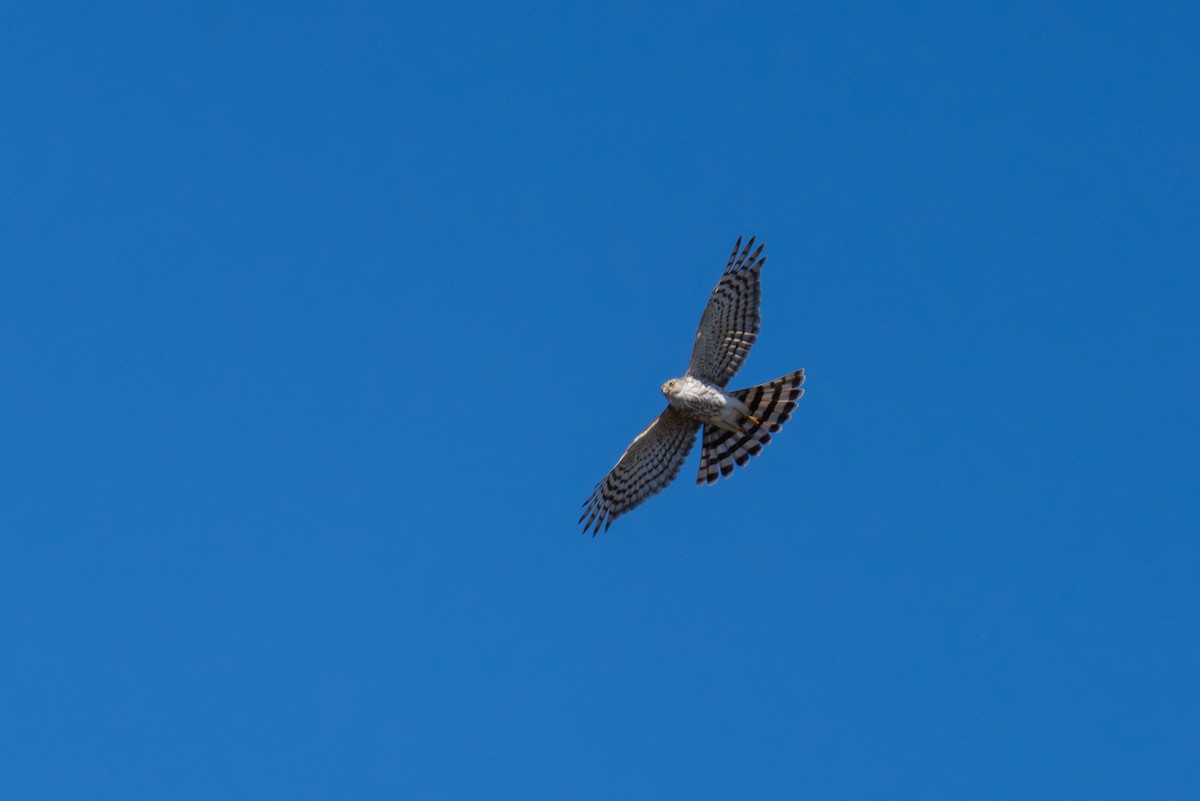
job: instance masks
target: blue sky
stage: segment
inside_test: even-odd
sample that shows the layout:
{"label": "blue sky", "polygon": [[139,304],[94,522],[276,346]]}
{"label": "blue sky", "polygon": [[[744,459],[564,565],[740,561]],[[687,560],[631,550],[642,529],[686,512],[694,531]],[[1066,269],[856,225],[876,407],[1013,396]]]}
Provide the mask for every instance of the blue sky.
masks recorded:
{"label": "blue sky", "polygon": [[[1193,3],[816,4],[256,3],[71,5],[13,2],[0,29],[0,446],[0,795],[9,799],[650,798],[1194,799],[1200,795],[1200,378],[1200,105],[1200,14]],[[734,387],[807,368],[807,395],[776,442],[729,482],[695,488],[695,454],[677,483],[595,539],[579,534],[578,504],[663,403],[659,383],[684,371],[698,318],[736,237],[753,233],[766,242],[762,335]]]}

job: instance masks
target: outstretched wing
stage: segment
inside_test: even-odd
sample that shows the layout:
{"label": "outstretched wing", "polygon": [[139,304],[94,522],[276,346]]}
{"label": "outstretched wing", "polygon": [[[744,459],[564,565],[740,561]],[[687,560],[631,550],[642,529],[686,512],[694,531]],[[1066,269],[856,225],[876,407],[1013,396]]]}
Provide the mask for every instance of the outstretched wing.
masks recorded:
{"label": "outstretched wing", "polygon": [[729,259],[725,272],[712,294],[701,319],[688,371],[689,375],[723,388],[742,365],[750,348],[756,340],[760,325],[760,272],[766,256],[760,257],[764,246],[760,244],[757,250],[753,250],[755,239],[751,238],[744,248],[740,236]]}
{"label": "outstretched wing", "polygon": [[651,425],[635,439],[606,477],[598,483],[592,494],[584,504],[584,512],[579,522],[585,522],[584,533],[593,527],[593,536],[599,532],[602,525],[606,531],[615,518],[631,510],[666,487],[677,475],[695,441],[699,423],[668,406]]}

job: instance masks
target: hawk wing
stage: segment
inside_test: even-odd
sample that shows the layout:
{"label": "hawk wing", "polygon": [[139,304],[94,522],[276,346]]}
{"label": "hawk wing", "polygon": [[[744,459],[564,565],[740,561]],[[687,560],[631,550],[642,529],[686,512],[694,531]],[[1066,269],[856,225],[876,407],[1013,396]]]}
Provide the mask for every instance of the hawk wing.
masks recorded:
{"label": "hawk wing", "polygon": [[751,238],[739,255],[742,241],[739,236],[724,273],[712,294],[701,319],[688,371],[689,375],[723,388],[742,365],[750,348],[756,340],[760,325],[760,272],[766,256],[760,258],[764,245],[752,251],[755,239]]}
{"label": "hawk wing", "polygon": [[584,533],[593,527],[593,536],[599,532],[602,525],[606,531],[615,518],[631,510],[666,487],[675,478],[692,447],[700,424],[668,406],[651,425],[638,435],[606,477],[598,483],[592,494],[584,504],[584,512],[579,522],[585,522]]}

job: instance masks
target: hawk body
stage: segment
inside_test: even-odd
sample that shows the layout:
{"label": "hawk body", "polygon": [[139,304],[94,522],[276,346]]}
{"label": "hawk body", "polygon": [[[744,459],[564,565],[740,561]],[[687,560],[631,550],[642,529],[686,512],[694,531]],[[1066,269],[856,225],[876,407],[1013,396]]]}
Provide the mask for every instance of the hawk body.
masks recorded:
{"label": "hawk body", "polygon": [[637,437],[583,505],[584,532],[606,530],[614,520],[665,488],[677,475],[693,445],[701,425],[704,429],[698,484],[714,482],[759,453],[790,416],[803,392],[804,373],[803,368],[773,381],[742,390],[726,391],[725,387],[743,363],[760,330],[761,270],[764,263],[763,244],[754,250],[754,238],[743,248],[739,237],[722,278],[712,294],[701,319],[687,374],[661,385],[669,405],[650,426]]}
{"label": "hawk body", "polygon": [[689,417],[703,423],[710,423],[720,428],[735,432],[739,430],[741,421],[752,416],[749,409],[743,401],[710,384],[692,377],[686,376],[681,378],[671,380],[662,386],[662,390],[670,405]]}

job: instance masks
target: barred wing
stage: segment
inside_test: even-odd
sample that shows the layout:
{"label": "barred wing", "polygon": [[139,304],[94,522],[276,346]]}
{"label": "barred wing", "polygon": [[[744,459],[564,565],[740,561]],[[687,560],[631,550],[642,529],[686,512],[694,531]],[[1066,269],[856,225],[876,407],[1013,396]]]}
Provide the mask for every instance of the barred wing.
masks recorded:
{"label": "barred wing", "polygon": [[740,236],[729,259],[725,272],[712,294],[701,320],[687,374],[723,388],[742,365],[750,348],[756,340],[760,325],[760,272],[766,256],[761,257],[763,245],[752,251],[755,240],[753,236],[742,250]]}
{"label": "barred wing", "polygon": [[606,477],[598,483],[592,494],[584,504],[584,512],[579,522],[584,522],[584,534],[592,527],[594,537],[603,526],[606,531],[615,518],[631,510],[666,487],[677,475],[695,441],[699,423],[668,406],[651,425],[635,439]]}

